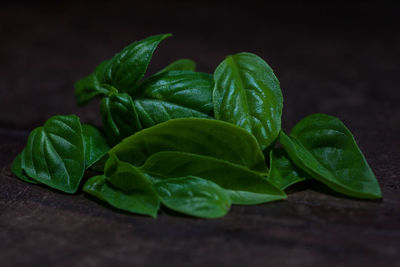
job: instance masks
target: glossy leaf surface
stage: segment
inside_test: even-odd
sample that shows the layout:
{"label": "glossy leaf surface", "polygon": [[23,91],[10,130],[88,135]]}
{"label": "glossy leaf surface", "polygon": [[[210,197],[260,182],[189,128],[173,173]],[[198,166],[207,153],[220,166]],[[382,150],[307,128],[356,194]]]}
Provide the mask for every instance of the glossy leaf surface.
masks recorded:
{"label": "glossy leaf surface", "polygon": [[213,182],[196,177],[188,176],[189,177],[174,178],[168,179],[155,183],[154,186],[163,204],[172,210],[193,216],[205,218],[217,218],[226,215],[230,208],[231,204],[229,196],[223,189]]}
{"label": "glossy leaf surface", "polygon": [[114,92],[107,97],[103,98],[101,102],[100,109],[102,116],[104,130],[111,143],[116,144],[124,138],[131,135],[142,128],[136,111],[135,107],[131,98],[128,94],[124,93],[118,93]]}
{"label": "glossy leaf surface", "polygon": [[283,148],[273,148],[270,153],[270,170],[268,176],[268,180],[273,184],[282,190],[294,184],[305,180],[311,177],[304,171],[295,165],[286,152]]}
{"label": "glossy leaf surface", "polygon": [[170,151],[164,151],[152,155],[140,169],[144,172],[156,177],[168,178],[188,176],[196,176],[214,182],[226,190],[232,200],[232,204],[258,204],[286,198],[286,194],[274,186],[258,173],[252,171],[245,167],[214,158],[187,153]]}
{"label": "glossy leaf surface", "polygon": [[23,153],[18,154],[13,161],[11,168],[12,173],[22,180],[26,182],[34,184],[38,184],[39,183],[28,176],[27,176],[25,172],[22,168],[22,154],[25,152],[21,152]]}
{"label": "glossy leaf surface", "polygon": [[53,188],[69,193],[75,193],[81,181],[85,168],[85,158],[84,145],[81,125],[78,118],[75,115],[63,116],[58,115],[51,118],[41,127],[37,128],[31,132],[22,159],[22,167],[28,176],[39,182],[47,185]]}
{"label": "glossy leaf surface", "polygon": [[212,75],[204,73],[188,71],[169,71],[154,76],[142,83],[136,91],[137,95],[134,96],[136,109],[143,128],[147,128],[170,119],[188,117],[195,117],[206,118],[212,115],[213,109],[212,98],[212,94],[214,83]]}
{"label": "glossy leaf surface", "polygon": [[99,82],[115,87],[119,92],[133,92],[140,79],[144,76],[153,54],[158,45],[162,40],[171,36],[170,34],[161,34],[159,35],[151,36],[140,41],[135,42],[128,46],[118,53],[110,60],[106,64],[102,69],[98,71],[98,75]]}
{"label": "glossy leaf surface", "polygon": [[232,124],[221,121],[207,119],[189,118],[171,120],[143,130],[127,138],[110,150],[109,154],[116,154],[119,159],[133,164],[139,166],[143,164],[148,157],[158,152],[165,151],[176,151],[189,153],[212,157],[217,159],[224,160],[240,165],[259,172],[266,173],[267,169],[264,157],[258,146],[256,139],[245,130]]}
{"label": "glossy leaf surface", "polygon": [[83,188],[84,191],[106,202],[112,206],[118,209],[134,213],[151,216],[155,218],[159,209],[160,205],[158,198],[145,192],[141,191],[136,191],[126,192],[115,188],[112,184],[108,183],[105,176],[96,176],[89,179],[85,184]]}
{"label": "glossy leaf surface", "polygon": [[91,125],[87,124],[82,124],[82,130],[85,152],[85,164],[86,168],[88,168],[98,161],[107,153],[110,148],[105,138],[99,130],[95,127]]}
{"label": "glossy leaf surface", "polygon": [[173,62],[161,70],[156,74],[159,74],[165,72],[173,71],[178,70],[184,70],[195,71],[196,67],[196,63],[192,60],[188,59],[180,59]]}
{"label": "glossy leaf surface", "polygon": [[270,146],[277,139],[281,126],[281,119],[283,103],[283,98],[279,83],[270,66],[263,59],[253,54],[244,52],[229,56],[216,68],[214,75],[215,82],[214,97],[214,110],[215,118],[229,122],[244,128],[255,136],[262,150]]}
{"label": "glossy leaf surface", "polygon": [[353,197],[366,198],[381,198],[381,193],[380,188],[375,176],[368,164],[364,156],[358,147],[351,133],[343,123],[338,118],[323,114],[313,114],[300,121],[293,129],[289,137],[283,131],[280,136],[280,141],[293,161],[313,177],[325,184],[334,190]]}

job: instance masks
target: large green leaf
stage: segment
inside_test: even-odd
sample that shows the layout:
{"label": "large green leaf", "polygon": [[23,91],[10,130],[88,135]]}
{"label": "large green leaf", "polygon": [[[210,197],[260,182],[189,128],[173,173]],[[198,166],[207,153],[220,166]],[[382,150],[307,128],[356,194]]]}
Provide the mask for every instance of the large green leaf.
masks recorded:
{"label": "large green leaf", "polygon": [[78,117],[74,115],[64,116],[59,115],[51,118],[45,123],[43,127],[39,127],[32,131],[28,139],[28,142],[22,157],[22,167],[27,175],[37,181],[59,190],[69,193],[75,193],[83,176],[85,168],[85,157],[84,144],[81,125]]}
{"label": "large green leaf", "polygon": [[289,137],[282,132],[279,139],[293,161],[313,177],[325,184],[334,190],[353,197],[366,198],[381,198],[381,190],[374,174],[368,164],[364,156],[357,145],[351,133],[341,121],[335,117],[323,114],[313,114],[300,121],[293,129]]}
{"label": "large green leaf", "polygon": [[34,184],[38,184],[39,183],[28,176],[27,176],[25,172],[22,168],[22,154],[25,152],[23,151],[15,157],[11,166],[11,169],[12,173],[22,180],[26,182]]}
{"label": "large green leaf", "polygon": [[107,97],[103,98],[101,102],[100,109],[102,116],[103,124],[105,132],[108,138],[112,144],[116,144],[124,138],[131,135],[142,128],[139,119],[133,102],[131,98],[128,94],[124,93],[119,93],[113,92]]}
{"label": "large green leaf", "polygon": [[295,165],[286,152],[283,148],[273,148],[270,153],[270,170],[268,176],[268,180],[282,190],[294,184],[305,180],[310,177],[307,173]]}
{"label": "large green leaf", "polygon": [[188,117],[196,117],[207,118],[213,114],[212,94],[214,83],[212,75],[204,73],[188,71],[170,71],[161,73],[152,77],[145,81],[138,87],[134,96],[134,101],[137,112],[143,128],[147,128],[170,119]]}
{"label": "large green leaf", "polygon": [[86,169],[90,167],[95,163],[101,159],[108,151],[110,149],[105,138],[99,130],[95,127],[91,125],[87,124],[82,124],[82,130],[85,152],[85,165]]}
{"label": "large green leaf", "polygon": [[283,103],[283,98],[278,79],[277,79],[269,65],[262,59],[254,54],[244,52],[229,56],[216,68],[214,75],[215,82],[214,97],[214,113],[216,119],[223,120],[238,125],[254,135],[259,143],[262,150],[271,146],[278,136],[281,128],[281,118]]}
{"label": "large green leaf", "polygon": [[127,138],[110,150],[109,154],[116,154],[120,160],[126,161],[138,166],[142,165],[149,156],[161,151],[178,151],[212,157],[217,159],[224,160],[240,165],[259,172],[266,173],[267,169],[264,157],[258,146],[256,139],[245,130],[232,124],[221,121],[208,119],[192,118],[184,118],[182,119],[174,119],[143,130]]}
{"label": "large green leaf", "polygon": [[205,218],[217,218],[226,215],[230,208],[231,202],[228,194],[216,184],[210,181],[195,177],[188,176],[188,177],[173,178],[160,181],[155,183],[154,186],[163,204],[172,210],[193,216]]}
{"label": "large green leaf", "polygon": [[149,215],[155,218],[160,206],[160,202],[157,197],[146,192],[140,190],[127,192],[122,190],[118,189],[108,182],[105,176],[96,176],[89,179],[85,184],[83,188],[84,191],[106,202],[112,206],[118,209],[134,213],[145,215]]}
{"label": "large green leaf", "polygon": [[168,178],[188,176],[195,176],[209,180],[219,185],[227,191],[232,201],[232,204],[258,204],[287,198],[285,193],[274,186],[258,173],[252,171],[245,167],[214,158],[187,153],[172,151],[164,151],[151,155],[140,169],[144,172],[148,173],[153,176],[163,178]]}
{"label": "large green leaf", "polygon": [[196,63],[192,60],[188,59],[180,59],[173,62],[158,72],[156,73],[159,74],[165,72],[173,71],[178,70],[186,70],[195,71],[196,67]]}
{"label": "large green leaf", "polygon": [[133,43],[125,48],[120,52],[115,55],[112,59],[108,61],[106,66],[102,70],[98,72],[98,78],[100,83],[111,85],[121,92],[134,92],[136,85],[144,75],[152,57],[153,53],[161,41],[171,36],[171,34],[161,34],[159,35],[151,36],[145,39]]}

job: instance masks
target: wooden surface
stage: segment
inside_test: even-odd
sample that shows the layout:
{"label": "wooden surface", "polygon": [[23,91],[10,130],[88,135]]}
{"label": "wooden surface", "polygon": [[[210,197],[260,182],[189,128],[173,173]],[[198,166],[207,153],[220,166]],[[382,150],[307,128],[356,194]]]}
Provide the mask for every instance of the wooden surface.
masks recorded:
{"label": "wooden surface", "polygon": [[[0,239],[0,265],[8,266],[261,266],[400,266],[400,65],[399,4],[387,0],[379,4],[359,2],[324,6],[294,1],[286,4],[260,5],[250,2],[243,5],[204,3],[193,5],[188,2],[161,3],[149,2],[136,6],[132,2],[92,3],[84,6],[78,2],[55,4],[46,1],[33,4],[28,2],[2,4],[0,11]],[[113,54],[132,41],[162,32],[171,32],[176,35],[161,45],[149,69],[150,74],[175,59],[186,57],[196,60],[200,71],[212,72],[225,55],[242,51],[254,52],[264,58],[274,69],[280,81],[285,99],[283,128],[289,130],[299,120],[310,113],[321,112],[337,116],[350,128],[376,175],[383,191],[383,201],[359,201],[336,194],[317,182],[300,184],[289,189],[287,201],[254,206],[234,206],[226,217],[216,220],[206,220],[184,217],[162,210],[156,219],[119,212],[96,202],[85,194],[68,195],[22,182],[12,175],[9,168],[13,158],[24,146],[29,132],[54,114],[78,114],[84,122],[99,123],[98,107],[96,102],[81,110],[76,106],[73,94],[73,84],[79,78],[90,73],[96,64]]]}

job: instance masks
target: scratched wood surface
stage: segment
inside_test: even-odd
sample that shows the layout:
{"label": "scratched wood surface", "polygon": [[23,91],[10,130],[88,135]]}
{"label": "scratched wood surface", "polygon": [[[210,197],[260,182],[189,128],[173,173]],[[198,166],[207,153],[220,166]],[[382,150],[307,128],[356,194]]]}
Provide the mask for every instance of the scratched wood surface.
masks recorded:
{"label": "scratched wood surface", "polygon": [[[131,2],[90,3],[70,2],[55,3],[43,1],[34,4],[28,1],[1,5],[0,13],[0,265],[8,266],[243,266],[400,266],[400,66],[399,3],[384,0],[381,4],[359,2],[324,6],[294,1],[283,4],[259,4],[251,2],[240,5],[225,3],[202,2],[194,5],[187,2],[148,2],[137,5]],[[383,191],[383,201],[359,201],[336,194],[317,182],[300,184],[289,189],[287,201],[254,206],[234,206],[226,217],[216,220],[206,220],[184,217],[162,209],[157,219],[123,213],[100,204],[81,192],[74,195],[66,195],[41,186],[26,184],[12,175],[9,168],[13,158],[24,146],[29,132],[54,114],[78,114],[83,121],[99,124],[98,102],[80,110],[76,105],[73,94],[73,84],[79,78],[90,73],[97,63],[113,54],[132,41],[162,32],[171,32],[176,35],[161,45],[149,69],[150,74],[177,58],[186,57],[196,60],[200,71],[212,72],[225,55],[242,51],[254,52],[268,61],[280,80],[285,100],[283,126],[288,131],[299,120],[310,113],[321,112],[338,116],[350,128],[376,175]]]}

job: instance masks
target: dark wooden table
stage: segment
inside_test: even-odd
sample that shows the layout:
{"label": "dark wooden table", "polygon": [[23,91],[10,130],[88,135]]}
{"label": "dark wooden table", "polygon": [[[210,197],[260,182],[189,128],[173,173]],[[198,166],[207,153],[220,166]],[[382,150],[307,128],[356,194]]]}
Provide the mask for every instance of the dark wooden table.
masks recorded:
{"label": "dark wooden table", "polygon": [[[53,4],[44,0],[34,4],[29,1],[16,3],[10,2],[0,7],[0,266],[118,266],[125,265],[160,266],[400,266],[400,64],[399,4],[394,1],[342,3],[326,6],[294,1],[283,4],[259,4],[251,2],[240,5],[226,3],[148,2],[139,5],[129,2],[91,3],[85,6],[78,2]],[[316,181],[289,188],[287,201],[254,206],[234,206],[226,217],[216,220],[204,220],[179,216],[163,209],[157,219],[119,212],[96,202],[83,193],[68,195],[20,181],[10,173],[10,164],[14,156],[22,150],[30,131],[55,114],[78,114],[82,121],[99,124],[98,103],[94,103],[83,109],[76,106],[73,94],[73,84],[79,78],[90,73],[96,64],[132,41],[162,32],[171,32],[176,35],[161,45],[149,69],[150,74],[175,59],[186,57],[196,60],[200,71],[212,72],[225,55],[242,51],[254,52],[269,62],[280,80],[285,99],[283,126],[287,131],[299,120],[310,113],[321,112],[339,116],[351,130],[375,173],[383,191],[383,201],[363,201],[347,198],[332,192]]]}

